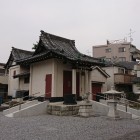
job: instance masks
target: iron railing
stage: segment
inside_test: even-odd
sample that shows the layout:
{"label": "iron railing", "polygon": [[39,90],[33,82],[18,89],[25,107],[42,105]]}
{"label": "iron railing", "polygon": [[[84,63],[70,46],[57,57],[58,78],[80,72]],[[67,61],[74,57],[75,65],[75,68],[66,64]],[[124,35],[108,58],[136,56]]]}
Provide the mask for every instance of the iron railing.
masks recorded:
{"label": "iron railing", "polygon": [[[123,98],[117,97],[118,104],[123,105],[125,106],[126,110],[127,113],[128,107],[134,108],[132,109],[140,110],[140,103],[135,101],[129,100],[125,98]],[[109,100],[109,97],[106,95],[102,95],[104,96],[96,94],[92,93],[90,93],[94,96],[97,96],[105,100]]]}
{"label": "iron railing", "polygon": [[[40,97],[44,97],[45,100],[45,94],[43,94],[36,96],[37,94],[40,94],[40,92],[36,93],[35,94],[29,95],[28,96],[24,96],[25,97],[19,98],[20,100],[20,101],[14,104],[12,104],[13,101],[12,100],[10,100],[11,101],[5,102],[4,104],[7,104],[9,106],[9,108],[19,105],[19,111],[21,109],[21,104],[25,103],[24,100],[25,98],[29,98],[28,100],[26,100],[26,103],[27,101],[31,101]],[[31,98],[30,98],[31,97]]]}

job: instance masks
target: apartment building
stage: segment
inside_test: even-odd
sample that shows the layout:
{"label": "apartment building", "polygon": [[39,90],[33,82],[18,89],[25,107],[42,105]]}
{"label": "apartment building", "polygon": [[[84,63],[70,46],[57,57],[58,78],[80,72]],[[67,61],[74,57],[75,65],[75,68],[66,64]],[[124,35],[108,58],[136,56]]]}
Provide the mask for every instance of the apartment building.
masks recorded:
{"label": "apartment building", "polygon": [[106,60],[107,61],[115,62],[126,61],[130,62],[132,61],[136,61],[136,59],[140,59],[140,51],[136,48],[137,47],[131,44],[131,43],[124,40],[122,41],[107,41],[107,43],[108,44],[104,45],[93,46],[93,57],[98,58],[102,58]]}

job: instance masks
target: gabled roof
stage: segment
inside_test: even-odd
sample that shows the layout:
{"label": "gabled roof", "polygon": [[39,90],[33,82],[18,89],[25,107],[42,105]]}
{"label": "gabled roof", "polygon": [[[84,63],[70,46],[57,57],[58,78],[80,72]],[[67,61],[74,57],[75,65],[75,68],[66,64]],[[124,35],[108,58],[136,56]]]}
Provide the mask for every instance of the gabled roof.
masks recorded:
{"label": "gabled roof", "polygon": [[32,56],[33,52],[29,51],[16,48],[12,47],[12,52],[11,52],[13,56],[14,60],[15,61],[26,58],[30,56]]}
{"label": "gabled roof", "polygon": [[22,63],[33,63],[35,62],[44,60],[50,58],[57,58],[69,61],[72,63],[76,63],[78,65],[82,65],[82,64],[86,65],[90,65],[91,66],[96,64],[97,65],[103,65],[103,63],[100,59],[91,57],[81,53],[76,49],[75,45],[75,41],[73,40],[68,39],[54,35],[47,33],[43,31],[41,31],[41,34],[40,39],[38,45],[38,46],[32,57],[26,58],[17,62]]}
{"label": "gabled roof", "polygon": [[105,71],[101,68],[97,66],[93,66],[95,67],[92,67],[92,70],[98,69],[98,71],[99,71],[107,78],[109,78],[111,76],[107,74],[106,71]]}
{"label": "gabled roof", "polygon": [[117,63],[110,62],[106,62],[105,66],[109,67],[114,66],[121,67],[125,68],[129,70],[133,70],[134,69],[134,65],[136,65],[140,62],[136,61],[128,62],[129,61],[124,61],[122,62],[115,62]]}
{"label": "gabled roof", "polygon": [[6,67],[12,66],[11,65],[13,61],[15,62],[21,59],[24,59],[28,57],[32,56],[33,52],[25,50],[20,49],[13,47],[12,46],[12,51],[11,52],[8,60],[5,66]]}

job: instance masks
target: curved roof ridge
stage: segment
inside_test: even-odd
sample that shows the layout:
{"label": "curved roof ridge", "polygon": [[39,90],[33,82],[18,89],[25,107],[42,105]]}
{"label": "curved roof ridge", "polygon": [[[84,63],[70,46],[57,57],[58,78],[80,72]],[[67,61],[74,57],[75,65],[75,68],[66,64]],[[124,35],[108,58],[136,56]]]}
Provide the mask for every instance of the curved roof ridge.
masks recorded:
{"label": "curved roof ridge", "polygon": [[33,53],[33,51],[30,51],[26,50],[13,47],[12,46],[12,51],[15,50],[23,51],[26,52]]}
{"label": "curved roof ridge", "polygon": [[45,32],[42,30],[41,31],[41,35],[45,35],[50,37],[51,38],[56,39],[54,38],[59,39],[63,41],[70,41],[74,43],[75,45],[75,40],[73,40],[62,37],[52,34]]}

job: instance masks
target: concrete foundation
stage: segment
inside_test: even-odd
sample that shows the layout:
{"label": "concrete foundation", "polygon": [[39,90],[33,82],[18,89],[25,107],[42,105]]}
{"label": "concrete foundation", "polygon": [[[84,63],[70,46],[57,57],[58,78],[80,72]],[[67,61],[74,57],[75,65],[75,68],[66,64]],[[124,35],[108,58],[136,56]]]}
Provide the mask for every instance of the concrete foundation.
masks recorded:
{"label": "concrete foundation", "polygon": [[47,113],[53,115],[63,116],[67,116],[78,115],[79,107],[79,105],[75,104],[77,105],[65,105],[61,102],[59,103],[49,103],[47,106]]}
{"label": "concrete foundation", "polygon": [[82,102],[80,105],[79,110],[79,116],[86,117],[87,117],[91,116],[93,111],[92,106],[93,105],[89,102],[90,103],[86,102]]}

